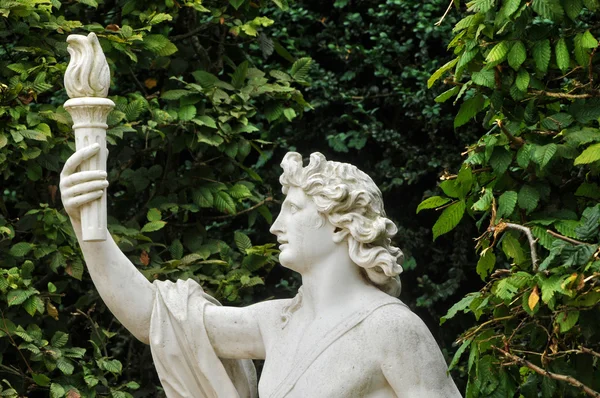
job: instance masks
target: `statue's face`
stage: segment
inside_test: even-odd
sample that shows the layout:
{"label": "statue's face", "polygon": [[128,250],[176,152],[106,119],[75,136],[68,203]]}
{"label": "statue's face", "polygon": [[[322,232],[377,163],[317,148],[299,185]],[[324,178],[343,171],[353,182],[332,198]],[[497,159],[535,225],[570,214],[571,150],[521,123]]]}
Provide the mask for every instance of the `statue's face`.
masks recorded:
{"label": "statue's face", "polygon": [[336,245],[333,239],[335,227],[323,216],[319,213],[316,206],[311,197],[307,196],[302,189],[295,187],[290,187],[286,198],[283,204],[279,215],[271,227],[270,232],[277,236],[281,251],[279,259],[282,265],[298,272],[309,271],[311,266],[324,260],[333,252]]}

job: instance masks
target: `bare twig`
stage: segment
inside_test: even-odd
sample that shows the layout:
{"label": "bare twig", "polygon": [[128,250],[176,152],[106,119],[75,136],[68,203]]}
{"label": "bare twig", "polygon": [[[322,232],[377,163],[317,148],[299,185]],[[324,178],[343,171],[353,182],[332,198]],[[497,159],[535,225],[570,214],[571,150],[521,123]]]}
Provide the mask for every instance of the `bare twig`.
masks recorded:
{"label": "bare twig", "polygon": [[438,22],[437,22],[433,25],[438,26],[440,26],[443,21],[450,11],[455,1],[451,0],[445,12]]}
{"label": "bare twig", "polygon": [[571,99],[585,99],[589,98],[600,97],[600,94],[596,93],[592,94],[591,93],[585,94],[576,94],[562,93],[537,90],[530,91],[531,94],[540,95],[556,98]]}
{"label": "bare twig", "polygon": [[170,38],[171,41],[176,42],[174,41],[179,41],[193,36],[209,28],[211,26],[207,25],[201,25],[196,28],[184,34],[172,36]]}
{"label": "bare twig", "polygon": [[532,263],[534,271],[537,271],[537,267],[538,259],[536,248],[536,241],[531,232],[530,228],[518,224],[510,223],[505,223],[506,228],[517,230],[523,233],[527,236],[529,242],[531,254]]}
{"label": "bare twig", "polygon": [[580,389],[589,396],[597,398],[600,398],[600,393],[594,390],[573,377],[556,373],[550,372],[522,358],[500,348],[493,346],[493,348],[503,354],[507,358],[520,364],[530,369],[540,375],[555,380],[567,383],[575,387]]}
{"label": "bare twig", "polygon": [[3,322],[4,326],[4,329],[0,329],[5,332],[9,339],[12,345],[16,348],[18,352],[25,364],[30,374],[34,373],[28,362],[22,352],[19,348],[19,347],[14,340],[8,328],[6,321],[6,319],[2,310],[0,308],[0,314],[2,317]]}
{"label": "bare twig", "polygon": [[[492,168],[490,167],[484,167],[486,168],[476,169],[471,171],[472,174],[477,174],[485,172],[492,171]],[[450,175],[445,173],[445,174],[440,177],[440,180],[444,181],[445,180],[452,180],[457,178],[459,176],[457,175]]]}
{"label": "bare twig", "polygon": [[547,229],[546,232],[555,237],[564,241],[577,245],[587,244],[587,243],[571,238],[564,236],[551,230]]}

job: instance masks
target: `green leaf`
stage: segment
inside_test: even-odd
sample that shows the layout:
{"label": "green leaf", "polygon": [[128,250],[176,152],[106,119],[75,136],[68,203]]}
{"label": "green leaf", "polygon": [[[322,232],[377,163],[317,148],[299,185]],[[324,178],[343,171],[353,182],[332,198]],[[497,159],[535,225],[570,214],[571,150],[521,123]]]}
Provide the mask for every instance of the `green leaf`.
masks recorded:
{"label": "green leaf", "polygon": [[536,67],[540,72],[545,73],[548,69],[549,64],[551,56],[551,51],[550,42],[547,38],[546,40],[542,40],[535,43],[532,49],[532,53]]}
{"label": "green leaf", "polygon": [[500,175],[504,174],[512,162],[512,153],[504,148],[502,147],[495,147],[491,156],[489,162],[493,169],[495,175]]}
{"label": "green leaf", "polygon": [[167,223],[164,221],[152,221],[148,223],[144,225],[144,226],[141,230],[141,232],[154,232],[159,230],[163,228]]}
{"label": "green leaf", "polygon": [[60,348],[65,346],[67,344],[69,336],[68,334],[61,331],[57,331],[53,336],[51,340],[51,345],[56,348]]}
{"label": "green leaf", "polygon": [[489,209],[492,203],[493,199],[493,193],[491,189],[485,189],[484,187],[484,192],[478,200],[473,204],[472,209],[476,211],[485,211]]}
{"label": "green leaf", "polygon": [[574,327],[577,322],[579,318],[579,311],[569,310],[571,311],[561,312],[556,318],[556,323],[559,325],[561,333],[565,333]]}
{"label": "green leaf", "polygon": [[243,233],[235,230],[234,235],[234,240],[237,247],[242,253],[246,253],[246,250],[251,248],[252,246],[251,241],[249,237]]}
{"label": "green leaf", "polygon": [[122,371],[122,366],[121,362],[115,359],[111,360],[104,360],[103,363],[103,368],[108,371],[115,374],[120,374]]}
{"label": "green leaf", "polygon": [[499,197],[498,204],[499,202],[497,213],[497,218],[505,218],[510,216],[514,210],[517,202],[518,196],[517,192],[511,191],[506,191]]}
{"label": "green leaf", "polygon": [[522,264],[525,260],[525,256],[522,248],[517,238],[510,232],[506,232],[503,237],[502,242],[502,249],[505,254],[508,258],[512,258],[516,264]]}
{"label": "green leaf", "polygon": [[236,184],[228,190],[228,192],[232,198],[237,199],[242,199],[247,198],[252,196],[252,194],[248,187],[242,184]]}
{"label": "green leaf", "polygon": [[583,46],[583,34],[580,33],[575,36],[574,41],[574,51],[575,59],[580,66],[587,68],[589,61],[589,56],[590,50]]}
{"label": "green leaf", "polygon": [[524,69],[520,69],[517,74],[517,76],[515,80],[515,84],[518,89],[523,92],[526,92],[529,86],[530,80],[530,76],[528,72]]}
{"label": "green leaf", "polygon": [[174,18],[169,14],[163,13],[160,13],[156,14],[148,21],[149,25],[155,25],[165,21],[170,21]]}
{"label": "green leaf", "polygon": [[61,357],[57,359],[56,364],[57,368],[64,374],[69,375],[73,374],[74,369],[74,365],[71,362],[71,361],[64,357]]}
{"label": "green leaf", "polygon": [[495,45],[490,51],[486,57],[485,61],[489,65],[495,65],[503,61],[507,55],[509,51],[510,47],[510,43],[507,41],[502,41]]}
{"label": "green leaf", "polygon": [[175,239],[169,247],[169,251],[174,259],[180,260],[183,256],[184,250],[183,246],[180,240],[179,239]]}
{"label": "green leaf", "polygon": [[558,149],[557,145],[552,143],[553,144],[548,144],[544,146],[536,146],[535,151],[533,155],[533,161],[537,164],[543,169],[553,157]]}
{"label": "green leaf", "polygon": [[23,257],[27,255],[33,248],[33,245],[27,242],[20,242],[15,244],[10,248],[9,253],[11,256],[18,257]]}
{"label": "green leaf", "polygon": [[248,61],[244,61],[239,65],[238,66],[235,71],[232,75],[232,85],[237,89],[241,89],[243,86],[248,73],[248,68],[249,66]]}
{"label": "green leaf", "polygon": [[565,0],[563,4],[564,4],[566,13],[571,20],[576,20],[578,17],[580,13],[583,8],[583,4],[581,0]]}
{"label": "green leaf", "polygon": [[462,344],[456,352],[448,368],[449,371],[453,369],[458,363],[461,357],[464,352],[470,345],[472,340],[470,339],[466,339]]}
{"label": "green leaf", "polygon": [[584,48],[589,49],[593,49],[597,47],[598,47],[598,43],[597,39],[593,36],[589,30],[588,30],[583,33],[583,34],[581,38],[581,46]]}
{"label": "green leaf", "polygon": [[56,383],[52,383],[50,387],[50,397],[53,398],[60,398],[64,397],[65,393],[64,389],[61,385]]}
{"label": "green leaf", "polygon": [[51,382],[51,379],[47,376],[43,374],[39,374],[33,373],[32,377],[35,383],[40,386],[45,387],[49,386]]}
{"label": "green leaf", "polygon": [[192,94],[193,93],[188,90],[180,89],[175,89],[177,90],[172,90],[166,91],[162,93],[161,98],[167,100],[177,100],[185,96]]}
{"label": "green leaf", "polygon": [[283,110],[283,114],[288,121],[291,121],[297,116],[295,110],[292,108],[286,108]]}
{"label": "green leaf", "polygon": [[441,317],[440,322],[440,326],[444,323],[449,319],[453,318],[459,311],[467,312],[469,309],[469,307],[473,301],[481,296],[480,291],[475,293],[470,293],[468,294],[450,308],[445,316]]}
{"label": "green leaf", "polygon": [[482,254],[479,259],[477,264],[476,271],[481,278],[484,282],[486,278],[494,268],[496,261],[496,257],[494,253],[492,248],[488,248],[482,252]]}
{"label": "green leaf", "polygon": [[179,108],[178,115],[179,119],[183,121],[189,121],[193,119],[195,117],[196,113],[196,109],[195,105],[186,105]]}
{"label": "green leaf", "polygon": [[553,19],[561,17],[563,14],[563,10],[561,4],[556,0],[533,0],[532,5],[532,9],[538,14],[543,17],[547,19]]}
{"label": "green leaf", "polygon": [[199,70],[192,73],[195,79],[204,89],[208,89],[214,87],[215,85],[219,80],[216,76],[208,72],[201,70]]}
{"label": "green leaf", "polygon": [[557,42],[555,47],[555,51],[556,61],[558,67],[563,73],[569,68],[570,64],[570,57],[568,49],[566,43],[565,39],[561,37]]}
{"label": "green leaf", "polygon": [[206,115],[202,115],[192,120],[192,121],[197,124],[202,126],[206,126],[217,130],[217,126],[215,120],[211,117]]}
{"label": "green leaf", "polygon": [[600,160],[600,142],[592,145],[587,148],[575,159],[574,164],[575,165],[585,164],[589,164]]}
{"label": "green leaf", "polygon": [[162,214],[160,210],[155,208],[150,208],[147,213],[147,217],[148,221],[160,221],[162,218]]}
{"label": "green leaf", "polygon": [[454,121],[454,128],[457,128],[467,123],[479,112],[484,109],[485,100],[481,94],[477,94],[477,95],[467,100],[462,104],[456,117]]}
{"label": "green leaf", "polygon": [[525,144],[520,148],[519,149],[517,153],[517,163],[521,168],[526,169],[528,166],[531,160],[533,145],[529,144]]}
{"label": "green leaf", "polygon": [[229,0],[229,2],[236,10],[240,8],[240,6],[246,1],[244,0]]}
{"label": "green leaf", "polygon": [[457,64],[459,58],[455,58],[444,65],[431,75],[427,82],[427,88],[431,88],[436,81],[443,75]]}
{"label": "green leaf", "polygon": [[513,45],[508,55],[508,63],[516,72],[520,67],[526,59],[527,55],[525,45],[520,41],[516,41]]}
{"label": "green leaf", "polygon": [[[437,96],[434,100],[437,103],[442,103],[446,101],[456,95],[460,91],[460,87],[456,86],[448,90]],[[0,143],[0,148],[2,147]],[[0,139],[2,138],[0,135]]]}
{"label": "green leaf", "polygon": [[584,182],[576,189],[575,196],[585,197],[593,199],[600,199],[600,187],[596,183],[592,183]]}
{"label": "green leaf", "polygon": [[506,18],[510,17],[512,14],[518,10],[521,3],[521,0],[505,0],[501,9],[500,8],[500,13]]}
{"label": "green leaf", "polygon": [[429,198],[428,198],[421,202],[417,208],[417,215],[421,210],[428,209],[434,209],[434,208],[442,206],[449,202],[450,202],[451,198],[444,198],[440,196],[433,196]]}
{"label": "green leaf", "polygon": [[450,231],[456,227],[461,220],[464,214],[466,207],[465,201],[458,201],[447,208],[443,211],[438,219],[432,228],[434,241],[438,237]]}
{"label": "green leaf", "polygon": [[214,205],[216,209],[224,213],[231,214],[236,214],[236,207],[235,203],[228,193],[223,191],[218,192],[214,193]]}
{"label": "green leaf", "polygon": [[534,210],[537,206],[540,198],[539,193],[535,188],[530,185],[526,184],[520,189],[518,196],[518,201],[519,207],[527,211],[528,213]]}
{"label": "green leaf", "polygon": [[294,62],[290,71],[290,74],[293,79],[297,81],[304,81],[308,75],[310,68],[312,64],[312,59],[308,57],[303,57]]}
{"label": "green leaf", "polygon": [[496,88],[495,73],[493,69],[484,69],[480,71],[472,73],[471,78],[475,84],[486,87],[491,88]]}
{"label": "green leaf", "polygon": [[194,190],[193,195],[193,199],[196,204],[202,208],[208,208],[212,207],[214,202],[214,198],[212,192],[208,188],[204,187],[199,187],[198,189]]}
{"label": "green leaf", "polygon": [[178,50],[176,46],[166,37],[162,35],[158,34],[151,34],[144,36],[143,41],[145,47],[151,51],[159,55],[164,56],[168,56],[173,54]]}

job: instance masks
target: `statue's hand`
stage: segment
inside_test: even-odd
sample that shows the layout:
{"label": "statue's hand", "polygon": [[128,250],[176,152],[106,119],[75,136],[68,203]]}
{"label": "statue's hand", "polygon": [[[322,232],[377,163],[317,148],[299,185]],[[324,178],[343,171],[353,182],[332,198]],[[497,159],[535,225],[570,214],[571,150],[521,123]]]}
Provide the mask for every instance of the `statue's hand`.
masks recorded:
{"label": "statue's hand", "polygon": [[73,221],[80,222],[80,207],[83,205],[98,199],[103,195],[104,189],[108,186],[107,173],[101,170],[87,171],[76,172],[82,162],[94,156],[100,149],[99,144],[94,144],[74,153],[66,162],[61,173],[60,182],[60,188],[62,201],[67,213]]}

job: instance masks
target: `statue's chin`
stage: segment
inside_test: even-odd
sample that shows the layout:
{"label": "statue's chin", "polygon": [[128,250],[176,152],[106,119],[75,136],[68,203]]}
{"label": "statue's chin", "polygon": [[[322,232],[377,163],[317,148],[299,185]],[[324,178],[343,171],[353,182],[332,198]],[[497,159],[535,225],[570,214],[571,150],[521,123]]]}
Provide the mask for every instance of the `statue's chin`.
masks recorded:
{"label": "statue's chin", "polygon": [[279,261],[282,266],[297,272],[301,272],[301,271],[298,260],[298,256],[293,254],[288,250],[283,249],[285,250],[282,250],[279,256]]}

